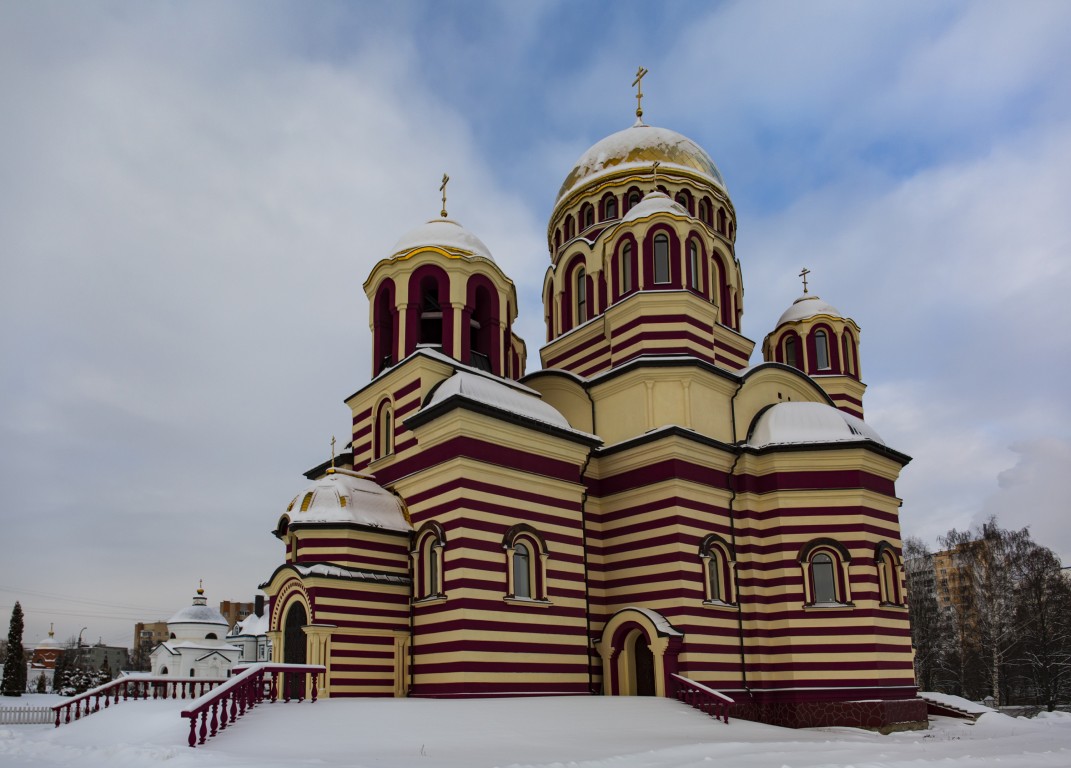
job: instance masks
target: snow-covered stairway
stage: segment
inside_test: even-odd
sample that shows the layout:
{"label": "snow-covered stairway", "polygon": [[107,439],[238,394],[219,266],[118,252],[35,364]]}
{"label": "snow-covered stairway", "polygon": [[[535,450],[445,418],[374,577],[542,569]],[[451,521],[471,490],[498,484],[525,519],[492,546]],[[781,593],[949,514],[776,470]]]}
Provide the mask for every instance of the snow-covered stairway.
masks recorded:
{"label": "snow-covered stairway", "polygon": [[982,714],[995,711],[991,708],[958,696],[932,692],[920,692],[916,695],[927,703],[928,714],[955,717],[975,721]]}
{"label": "snow-covered stairway", "polygon": [[729,720],[729,708],[736,702],[732,698],[703,684],[677,674],[670,674],[677,684],[677,699],[727,724]]}

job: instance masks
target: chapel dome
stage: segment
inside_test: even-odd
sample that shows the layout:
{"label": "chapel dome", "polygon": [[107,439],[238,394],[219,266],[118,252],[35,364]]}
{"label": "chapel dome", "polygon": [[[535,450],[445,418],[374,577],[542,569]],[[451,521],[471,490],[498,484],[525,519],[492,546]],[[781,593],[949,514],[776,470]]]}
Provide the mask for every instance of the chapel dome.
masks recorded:
{"label": "chapel dome", "polygon": [[625,223],[660,212],[674,214],[680,216],[688,216],[688,211],[679,203],[673,200],[663,192],[655,190],[647,193],[638,204],[634,205],[622,218],[622,222]]}
{"label": "chapel dome", "polygon": [[[292,500],[286,510],[287,525],[307,523],[332,524],[353,524],[402,531],[412,530],[404,505],[400,499],[376,483],[373,477],[338,468],[328,470],[326,475],[312,483]],[[278,534],[284,529],[281,520]]]}
{"label": "chapel dome", "polygon": [[566,177],[555,201],[560,201],[576,188],[611,173],[623,170],[649,168],[653,162],[659,161],[662,170],[683,170],[703,176],[706,180],[727,192],[723,177],[711,158],[700,146],[690,139],[672,130],[646,125],[638,120],[634,125],[600,140],[583,154]]}
{"label": "chapel dome", "polygon": [[455,221],[447,218],[435,218],[417,227],[401,237],[391,250],[392,258],[404,257],[416,249],[424,247],[436,247],[447,251],[456,256],[478,256],[494,262],[489,249],[480,239]]}
{"label": "chapel dome", "polygon": [[204,596],[203,590],[199,589],[197,594],[193,599],[193,604],[182,609],[168,619],[168,624],[193,623],[222,625],[227,628],[228,622],[218,610],[207,605],[207,600]]}
{"label": "chapel dome", "polygon": [[861,419],[824,403],[791,401],[778,403],[762,412],[755,422],[749,434],[748,445],[754,449],[774,445],[791,445],[838,442],[872,442],[885,445],[884,441],[877,432]]}
{"label": "chapel dome", "polygon": [[843,314],[833,306],[820,299],[816,294],[803,294],[781,315],[775,327],[778,327],[787,322],[795,322],[819,315],[826,315],[838,318],[844,318]]}

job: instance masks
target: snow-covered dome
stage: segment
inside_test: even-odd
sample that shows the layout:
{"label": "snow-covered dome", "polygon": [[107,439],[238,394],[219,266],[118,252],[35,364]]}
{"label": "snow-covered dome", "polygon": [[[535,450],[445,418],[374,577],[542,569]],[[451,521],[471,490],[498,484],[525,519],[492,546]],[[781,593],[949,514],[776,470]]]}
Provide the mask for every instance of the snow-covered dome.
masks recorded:
{"label": "snow-covered dome", "polygon": [[759,448],[772,445],[839,442],[855,442],[872,441],[885,446],[884,441],[877,432],[860,419],[824,403],[808,402],[781,402],[765,410],[757,419],[751,431],[748,442],[749,447]]}
{"label": "snow-covered dome", "polygon": [[842,313],[834,307],[813,294],[803,294],[783,313],[777,323],[777,327],[787,322],[793,322],[819,315],[827,315],[837,318],[843,318]]}
{"label": "snow-covered dome", "polygon": [[207,599],[204,595],[204,590],[199,588],[193,600],[193,604],[182,609],[168,619],[168,624],[187,624],[191,623],[204,624],[214,624],[227,627],[228,623],[224,616],[216,609],[207,605]]}
{"label": "snow-covered dome", "polygon": [[681,216],[689,216],[688,211],[681,205],[662,192],[658,191],[653,191],[646,194],[640,202],[632,207],[623,217],[622,222],[627,222],[642,218],[658,212],[666,212]]}
{"label": "snow-covered dome", "polygon": [[460,256],[476,255],[494,261],[488,248],[480,239],[453,220],[446,218],[432,219],[407,233],[398,240],[391,252],[393,257],[402,256],[418,248],[425,247],[438,247]]}
{"label": "snow-covered dome", "polygon": [[632,168],[648,168],[655,161],[659,161],[663,170],[681,169],[701,175],[713,184],[727,191],[723,177],[708,154],[695,142],[672,130],[651,126],[638,121],[634,125],[600,140],[581,156],[563,182],[557,197],[559,202],[576,188],[611,172]]}
{"label": "snow-covered dome", "polygon": [[325,476],[315,481],[293,499],[286,510],[289,524],[308,523],[334,523],[355,524],[404,531],[411,530],[401,500],[375,482],[374,478],[344,469],[337,468],[328,470]]}
{"label": "snow-covered dome", "polygon": [[514,414],[565,429],[572,429],[565,417],[553,407],[542,400],[540,395],[533,390],[521,385],[509,385],[495,379],[466,371],[460,371],[440,383],[423,408],[428,409],[454,396],[458,396]]}

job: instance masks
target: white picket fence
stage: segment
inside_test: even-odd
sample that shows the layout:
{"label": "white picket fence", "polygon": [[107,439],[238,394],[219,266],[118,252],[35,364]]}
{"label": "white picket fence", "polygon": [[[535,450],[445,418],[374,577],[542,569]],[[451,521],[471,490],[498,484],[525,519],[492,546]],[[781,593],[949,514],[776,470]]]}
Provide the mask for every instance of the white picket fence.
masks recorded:
{"label": "white picket fence", "polygon": [[50,706],[27,706],[25,707],[0,707],[0,725],[25,724],[53,724],[56,715]]}

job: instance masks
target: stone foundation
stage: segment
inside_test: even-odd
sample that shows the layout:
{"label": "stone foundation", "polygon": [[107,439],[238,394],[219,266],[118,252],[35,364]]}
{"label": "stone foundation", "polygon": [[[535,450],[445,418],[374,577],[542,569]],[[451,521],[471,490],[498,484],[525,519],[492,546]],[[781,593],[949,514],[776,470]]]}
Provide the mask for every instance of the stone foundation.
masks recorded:
{"label": "stone foundation", "polygon": [[730,709],[730,716],[753,721],[793,728],[842,726],[865,728],[887,733],[892,731],[925,728],[927,723],[927,703],[920,698],[907,699],[850,701],[820,700],[796,701],[739,701]]}

